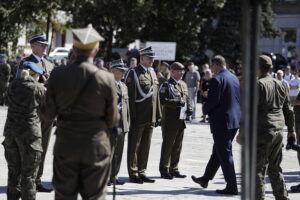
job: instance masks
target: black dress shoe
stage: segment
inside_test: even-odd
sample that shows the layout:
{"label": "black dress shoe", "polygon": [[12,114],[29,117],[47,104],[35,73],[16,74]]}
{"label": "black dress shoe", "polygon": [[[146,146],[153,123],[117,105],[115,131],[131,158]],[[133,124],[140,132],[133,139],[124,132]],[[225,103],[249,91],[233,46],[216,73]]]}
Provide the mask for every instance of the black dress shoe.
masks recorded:
{"label": "black dress shoe", "polygon": [[171,179],[169,180],[173,179],[173,176],[169,173],[165,172],[167,173],[161,173],[161,178],[166,179]]}
{"label": "black dress shoe", "polygon": [[293,186],[291,186],[291,192],[294,193],[300,193],[300,183],[299,185]]}
{"label": "black dress shoe", "polygon": [[40,184],[36,186],[36,190],[39,192],[44,192],[49,193],[54,190],[50,188],[46,188],[41,184]]}
{"label": "black dress shoe", "polygon": [[238,193],[237,189],[230,189],[226,188],[222,190],[216,190],[216,193],[228,195],[238,195]]}
{"label": "black dress shoe", "polygon": [[208,180],[206,178],[202,177],[197,178],[194,176],[191,177],[194,182],[199,184],[202,186],[200,187],[207,188],[208,184]]}
{"label": "black dress shoe", "polygon": [[180,178],[186,178],[186,175],[181,174],[179,173],[181,172],[178,171],[170,173],[173,177]]}
{"label": "black dress shoe", "polygon": [[115,184],[118,185],[122,185],[126,183],[122,181],[121,181],[117,179],[116,178]]}
{"label": "black dress shoe", "polygon": [[140,177],[136,176],[131,176],[129,179],[130,182],[139,184],[143,184],[143,181]]}
{"label": "black dress shoe", "polygon": [[110,186],[114,183],[112,181],[108,181],[107,186]]}
{"label": "black dress shoe", "polygon": [[139,176],[142,181],[145,182],[149,183],[153,183],[156,181],[152,179],[151,179],[144,175],[141,175]]}

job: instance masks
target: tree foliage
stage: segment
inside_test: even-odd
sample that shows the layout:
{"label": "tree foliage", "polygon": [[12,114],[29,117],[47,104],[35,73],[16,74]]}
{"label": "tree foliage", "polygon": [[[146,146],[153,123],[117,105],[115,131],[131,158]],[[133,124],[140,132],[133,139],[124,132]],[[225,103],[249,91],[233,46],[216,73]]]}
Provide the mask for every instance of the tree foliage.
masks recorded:
{"label": "tree foliage", "polygon": [[[1,51],[6,50],[8,41],[13,41],[15,44],[23,25],[28,25],[29,35],[37,33],[45,32],[50,15],[51,25],[57,30],[63,30],[67,27],[71,27],[75,28],[82,27],[92,24],[104,39],[101,43],[102,55],[109,60],[111,56],[111,49],[114,47],[125,47],[136,39],[140,39],[142,42],[149,41],[172,41],[177,42],[177,60],[183,61],[188,59],[201,62],[206,59],[208,50],[216,54],[222,54],[234,62],[239,60],[241,50],[240,44],[241,4],[239,0],[184,0],[98,0],[70,0],[66,1],[58,0],[47,1],[43,0],[34,0],[30,1],[22,0],[2,0],[0,4],[0,47]],[[280,31],[274,27],[272,20],[273,14],[271,6],[272,0],[262,0],[263,10],[261,28],[262,32],[261,36],[275,37],[279,35]],[[63,10],[72,17],[68,24],[62,26],[55,18],[58,10]]]}

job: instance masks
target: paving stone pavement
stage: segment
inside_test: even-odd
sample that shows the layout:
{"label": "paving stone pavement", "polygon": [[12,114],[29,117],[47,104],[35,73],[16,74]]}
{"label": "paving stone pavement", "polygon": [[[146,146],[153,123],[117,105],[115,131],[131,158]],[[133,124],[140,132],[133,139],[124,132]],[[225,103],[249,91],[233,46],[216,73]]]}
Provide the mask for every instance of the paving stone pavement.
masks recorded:
{"label": "paving stone pavement", "polygon": [[[195,183],[190,179],[191,175],[200,176],[204,173],[205,167],[210,156],[213,143],[208,123],[199,123],[201,112],[195,121],[187,124],[187,128],[185,132],[179,169],[182,174],[186,174],[188,178],[182,179],[176,179],[170,180],[160,179],[160,174],[158,169],[162,139],[160,127],[154,130],[148,165],[147,175],[155,179],[155,183],[136,184],[128,183],[128,177],[126,163],[126,154],[127,148],[125,143],[123,158],[119,178],[127,183],[121,186],[117,186],[117,200],[146,200],[150,199],[161,200],[197,200],[201,199],[206,200],[240,199],[240,196],[229,196],[219,195],[215,193],[215,189],[223,189],[225,186],[224,178],[220,169],[213,181],[211,181],[207,189],[201,189],[199,185]],[[293,185],[300,183],[300,179],[299,175],[300,171],[295,151],[286,151],[284,148],[282,166],[288,190],[292,184]],[[6,200],[7,168],[4,153],[3,146],[0,144],[0,200]],[[51,187],[52,169],[52,162],[53,158],[52,154],[53,146],[55,139],[55,135],[52,135],[46,159],[44,174],[42,178],[44,184]],[[233,151],[238,181],[240,191],[241,175],[241,146],[234,142],[233,147]],[[6,107],[0,107],[0,143],[4,139],[2,135],[4,125],[6,117]],[[37,200],[49,200],[54,199],[54,192],[50,193],[37,193]],[[266,200],[275,199],[272,194],[272,189],[269,181],[267,178],[266,191]],[[289,194],[291,200],[300,200],[300,194]],[[112,199],[112,187],[108,187],[108,193],[107,200]],[[201,105],[199,104],[199,111]]]}

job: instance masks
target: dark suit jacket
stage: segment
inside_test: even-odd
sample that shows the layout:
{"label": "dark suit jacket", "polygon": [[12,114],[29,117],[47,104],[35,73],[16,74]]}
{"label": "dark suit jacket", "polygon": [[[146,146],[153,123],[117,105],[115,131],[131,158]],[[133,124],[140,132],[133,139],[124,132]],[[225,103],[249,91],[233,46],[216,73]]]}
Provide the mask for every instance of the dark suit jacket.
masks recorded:
{"label": "dark suit jacket", "polygon": [[210,125],[212,133],[223,132],[233,129],[239,128],[240,118],[241,118],[240,101],[240,87],[238,79],[232,73],[225,69],[223,69],[211,79],[209,84],[208,99],[203,106],[203,114],[208,114],[210,119]]}

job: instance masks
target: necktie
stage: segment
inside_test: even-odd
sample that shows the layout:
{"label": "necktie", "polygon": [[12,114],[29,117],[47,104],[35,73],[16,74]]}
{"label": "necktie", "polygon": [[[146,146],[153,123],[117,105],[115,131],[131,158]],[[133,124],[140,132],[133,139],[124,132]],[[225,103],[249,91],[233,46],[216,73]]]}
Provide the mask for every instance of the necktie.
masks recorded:
{"label": "necktie", "polygon": [[43,59],[44,58],[41,58],[41,62],[43,69],[44,72],[47,73],[47,71],[45,63]]}

